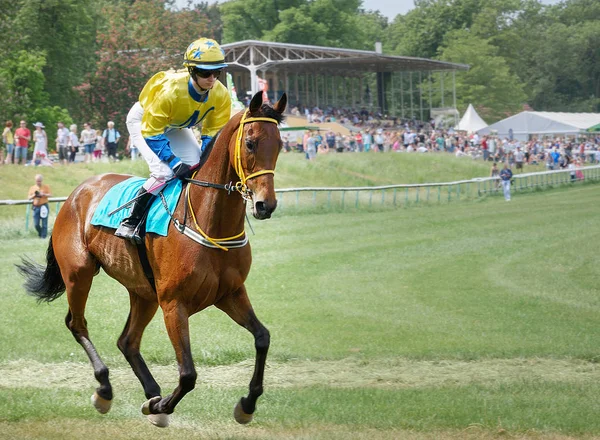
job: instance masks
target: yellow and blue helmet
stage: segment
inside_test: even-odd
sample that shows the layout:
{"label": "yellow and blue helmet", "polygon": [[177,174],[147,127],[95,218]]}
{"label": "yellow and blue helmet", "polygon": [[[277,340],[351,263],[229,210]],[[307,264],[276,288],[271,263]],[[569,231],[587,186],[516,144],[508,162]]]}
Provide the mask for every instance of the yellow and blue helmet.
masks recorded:
{"label": "yellow and blue helmet", "polygon": [[224,51],[215,40],[206,38],[200,38],[191,43],[185,52],[183,66],[190,68],[194,68],[208,70],[222,69],[228,66],[224,61]]}

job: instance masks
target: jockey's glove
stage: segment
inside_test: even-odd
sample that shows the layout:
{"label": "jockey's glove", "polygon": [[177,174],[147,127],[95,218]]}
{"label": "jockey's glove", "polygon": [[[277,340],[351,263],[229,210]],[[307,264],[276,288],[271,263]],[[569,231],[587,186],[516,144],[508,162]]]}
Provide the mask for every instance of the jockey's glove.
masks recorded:
{"label": "jockey's glove", "polygon": [[193,172],[193,170],[188,164],[181,162],[173,167],[173,171],[176,177],[182,180],[184,180],[190,178]]}

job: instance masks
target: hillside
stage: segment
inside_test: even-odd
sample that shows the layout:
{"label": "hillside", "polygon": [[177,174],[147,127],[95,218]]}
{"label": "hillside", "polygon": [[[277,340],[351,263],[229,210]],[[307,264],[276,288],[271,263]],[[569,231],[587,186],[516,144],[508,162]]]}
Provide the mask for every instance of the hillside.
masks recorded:
{"label": "hillside", "polygon": [[[468,158],[457,158],[451,155],[442,154],[428,155],[387,153],[389,154],[365,153],[330,154],[318,156],[312,163],[305,160],[304,155],[296,153],[281,154],[277,166],[275,178],[277,188],[324,186],[361,186],[408,183],[442,182],[488,176],[490,166],[480,161],[474,161]],[[149,172],[146,163],[142,161],[132,162],[128,160],[119,163],[77,164],[66,167],[58,166],[52,168],[42,167],[0,166],[0,200],[21,200],[26,198],[27,190],[34,182],[35,173],[43,173],[45,183],[50,185],[54,196],[68,196],[75,187],[86,179],[94,175],[109,172],[113,172],[145,176]],[[0,217],[8,217],[21,216],[25,207],[1,207]]]}

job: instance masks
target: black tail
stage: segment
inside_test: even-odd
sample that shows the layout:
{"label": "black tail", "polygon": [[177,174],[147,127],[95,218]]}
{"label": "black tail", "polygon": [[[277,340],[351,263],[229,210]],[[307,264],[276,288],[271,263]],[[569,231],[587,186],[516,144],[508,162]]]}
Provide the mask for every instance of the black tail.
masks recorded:
{"label": "black tail", "polygon": [[45,268],[29,259],[25,258],[21,258],[21,264],[16,265],[18,270],[25,278],[25,282],[24,286],[27,292],[32,296],[36,297],[39,302],[45,301],[50,302],[56,299],[62,295],[66,288],[60,272],[58,264],[55,257],[52,242],[52,237],[50,237],[48,249],[47,248],[46,260],[47,264]]}

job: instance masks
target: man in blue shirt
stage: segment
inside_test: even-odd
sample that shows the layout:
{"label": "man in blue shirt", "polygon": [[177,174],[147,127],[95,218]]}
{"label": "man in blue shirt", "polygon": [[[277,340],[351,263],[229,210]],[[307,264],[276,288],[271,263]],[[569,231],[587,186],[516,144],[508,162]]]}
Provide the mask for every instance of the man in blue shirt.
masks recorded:
{"label": "man in blue shirt", "polygon": [[511,181],[513,174],[509,167],[508,168],[508,163],[505,162],[503,168],[500,172],[500,178],[502,182],[504,196],[506,201],[511,201],[510,189]]}
{"label": "man in blue shirt", "polygon": [[107,124],[108,129],[105,129],[102,136],[106,150],[109,160],[116,160],[117,145],[120,138],[120,134],[114,127],[114,122],[110,121]]}

